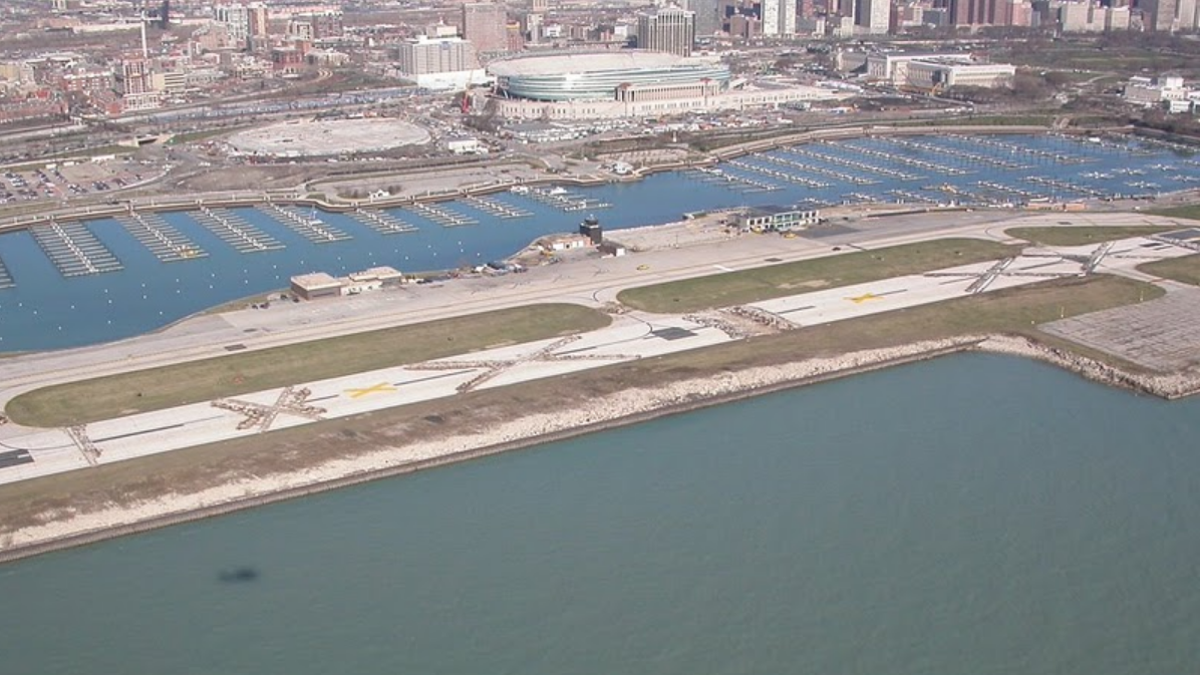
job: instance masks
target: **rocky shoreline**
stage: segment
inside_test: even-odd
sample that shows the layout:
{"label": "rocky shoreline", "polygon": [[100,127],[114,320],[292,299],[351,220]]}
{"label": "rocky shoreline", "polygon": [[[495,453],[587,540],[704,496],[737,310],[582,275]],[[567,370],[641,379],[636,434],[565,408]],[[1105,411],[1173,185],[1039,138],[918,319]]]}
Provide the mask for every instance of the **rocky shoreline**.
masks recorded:
{"label": "rocky shoreline", "polygon": [[1096,381],[1172,399],[1200,392],[1200,372],[1160,375],[1125,372],[1088,358],[1015,336],[983,335],[915,343],[903,346],[854,352],[835,357],[810,359],[777,366],[750,368],[673,382],[657,389],[633,388],[596,398],[585,407],[531,414],[496,425],[483,434],[458,434],[402,446],[386,447],[296,472],[239,479],[190,494],[171,494],[131,505],[119,505],[89,513],[62,512],[46,523],[9,532],[0,537],[0,563],[30,556],[316,493],[636,423],[668,415],[957,352],[974,350],[1021,356],[1048,362]]}

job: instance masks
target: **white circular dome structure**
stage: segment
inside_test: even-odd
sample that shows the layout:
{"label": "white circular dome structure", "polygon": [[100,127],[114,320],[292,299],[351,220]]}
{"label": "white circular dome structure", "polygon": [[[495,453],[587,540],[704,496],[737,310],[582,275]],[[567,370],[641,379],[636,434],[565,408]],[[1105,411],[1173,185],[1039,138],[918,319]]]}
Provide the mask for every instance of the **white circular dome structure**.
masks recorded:
{"label": "white circular dome structure", "polygon": [[624,85],[640,86],[697,84],[705,80],[717,82],[725,87],[731,76],[725,65],[694,60],[667,53],[638,50],[599,52],[550,52],[499,60],[488,64],[487,71],[496,77],[497,93],[502,96],[543,101],[592,100],[613,100],[618,88]]}

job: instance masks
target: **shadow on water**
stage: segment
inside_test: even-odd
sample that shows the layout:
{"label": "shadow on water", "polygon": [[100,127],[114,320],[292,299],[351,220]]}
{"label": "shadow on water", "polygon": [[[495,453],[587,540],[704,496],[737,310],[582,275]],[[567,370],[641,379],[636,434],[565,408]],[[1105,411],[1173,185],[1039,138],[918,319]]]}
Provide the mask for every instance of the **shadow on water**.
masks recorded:
{"label": "shadow on water", "polygon": [[260,573],[255,567],[243,566],[235,568],[222,570],[218,573],[218,580],[223,583],[247,583],[255,581],[260,577]]}

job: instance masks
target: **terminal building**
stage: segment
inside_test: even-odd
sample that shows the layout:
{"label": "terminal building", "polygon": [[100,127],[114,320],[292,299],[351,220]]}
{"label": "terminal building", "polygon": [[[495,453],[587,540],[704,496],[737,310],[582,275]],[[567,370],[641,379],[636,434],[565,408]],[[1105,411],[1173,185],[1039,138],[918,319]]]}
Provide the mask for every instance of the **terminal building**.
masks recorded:
{"label": "terminal building", "polygon": [[356,295],[363,292],[399,285],[403,280],[403,273],[391,267],[381,266],[360,272],[352,273],[344,277],[335,277],[327,273],[319,272],[294,276],[290,280],[290,290],[298,298],[305,300],[313,300],[326,297],[337,297],[345,295]]}
{"label": "terminal building", "polygon": [[812,209],[798,209],[794,207],[774,205],[750,208],[739,214],[737,218],[737,224],[743,230],[749,230],[759,232],[785,232],[804,228],[820,223],[820,214],[818,210]]}
{"label": "terminal building", "polygon": [[835,98],[836,94],[816,87],[796,86],[753,87],[743,81],[732,87],[729,68],[721,63],[644,50],[625,50],[617,52],[551,52],[493,61],[486,70],[496,78],[494,93],[489,105],[499,116],[511,119],[588,119],[653,116],[783,105],[800,101]]}

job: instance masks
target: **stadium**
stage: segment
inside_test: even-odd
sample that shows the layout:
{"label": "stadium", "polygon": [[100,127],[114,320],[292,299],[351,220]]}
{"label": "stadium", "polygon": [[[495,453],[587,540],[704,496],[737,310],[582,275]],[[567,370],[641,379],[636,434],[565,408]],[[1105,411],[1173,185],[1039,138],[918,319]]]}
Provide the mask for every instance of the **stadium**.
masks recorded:
{"label": "stadium", "polygon": [[488,70],[496,79],[496,95],[502,97],[548,102],[565,101],[609,101],[624,100],[638,91],[653,91],[681,96],[703,91],[714,93],[728,88],[730,77],[729,69],[721,64],[698,62],[671,54],[637,50],[625,50],[617,52],[555,52],[500,60],[489,64]]}

